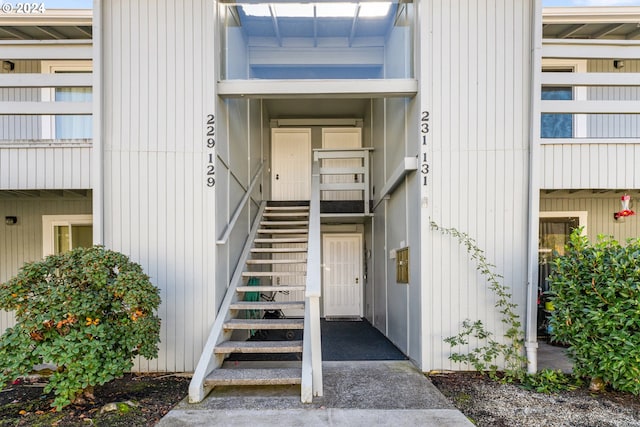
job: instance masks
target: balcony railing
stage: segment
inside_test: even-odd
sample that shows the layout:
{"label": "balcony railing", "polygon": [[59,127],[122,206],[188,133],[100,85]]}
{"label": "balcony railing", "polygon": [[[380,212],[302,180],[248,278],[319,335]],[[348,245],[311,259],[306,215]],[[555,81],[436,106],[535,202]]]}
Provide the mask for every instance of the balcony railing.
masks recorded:
{"label": "balcony railing", "polygon": [[[545,39],[542,45],[542,67],[540,79],[541,88],[571,88],[572,100],[540,100],[540,114],[572,114],[573,128],[572,138],[544,138],[537,135],[541,144],[567,144],[640,143],[640,135],[632,130],[621,132],[620,119],[630,128],[640,129],[640,72],[630,71],[638,68],[630,67],[624,68],[624,61],[640,60],[640,41],[626,40],[553,40]],[[584,63],[583,69],[573,69],[573,72],[566,72],[572,61]]]}

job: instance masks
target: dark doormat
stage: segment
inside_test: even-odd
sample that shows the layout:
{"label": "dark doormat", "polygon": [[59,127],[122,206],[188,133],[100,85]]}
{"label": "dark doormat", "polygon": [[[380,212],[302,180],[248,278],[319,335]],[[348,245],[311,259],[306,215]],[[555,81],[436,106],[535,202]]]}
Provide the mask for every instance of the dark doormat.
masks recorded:
{"label": "dark doormat", "polygon": [[352,361],[375,360],[407,360],[406,356],[378,330],[365,319],[361,321],[329,321],[321,319],[322,357],[323,361]]}
{"label": "dark doormat", "polygon": [[[377,360],[407,360],[406,356],[378,330],[371,325],[367,320],[355,321],[338,321],[321,319],[322,361],[354,361]],[[276,360],[287,361],[301,360],[301,354],[244,354],[234,353],[226,360],[233,361],[254,361],[263,360],[272,361]],[[286,340],[285,331],[261,331],[250,340]],[[294,331],[293,340],[302,340],[302,331]]]}

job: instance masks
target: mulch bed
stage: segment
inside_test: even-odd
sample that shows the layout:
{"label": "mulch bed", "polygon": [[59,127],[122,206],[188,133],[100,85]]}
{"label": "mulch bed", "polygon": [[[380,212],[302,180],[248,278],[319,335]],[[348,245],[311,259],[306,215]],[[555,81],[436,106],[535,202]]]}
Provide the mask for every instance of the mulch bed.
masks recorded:
{"label": "mulch bed", "polygon": [[[80,405],[72,404],[58,412],[50,406],[53,399],[53,394],[44,395],[42,391],[47,381],[39,378],[30,378],[10,385],[0,391],[0,426],[128,426],[153,426],[174,406],[187,395],[189,379],[181,375],[163,374],[126,374],[122,378],[114,380],[102,386],[96,387],[94,392],[95,400]],[[104,406],[112,403],[122,403],[119,405]]]}

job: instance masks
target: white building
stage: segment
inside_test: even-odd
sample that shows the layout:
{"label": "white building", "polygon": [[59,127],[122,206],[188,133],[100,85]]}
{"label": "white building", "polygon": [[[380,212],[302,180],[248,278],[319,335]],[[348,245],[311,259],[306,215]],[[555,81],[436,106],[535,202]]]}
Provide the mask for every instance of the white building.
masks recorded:
{"label": "white building", "polygon": [[[571,226],[583,225],[591,237],[604,232],[620,239],[639,236],[638,219],[613,220],[623,193],[639,198],[640,176],[635,167],[639,152],[640,8],[577,8],[541,10],[541,0],[418,0],[396,3],[243,4],[205,0],[94,0],[94,10],[0,15],[0,219],[0,282],[12,277],[23,263],[53,252],[94,242],[122,252],[141,264],[161,291],[162,340],[158,359],[136,363],[141,371],[194,371],[203,353],[190,395],[195,401],[202,396],[201,380],[221,361],[209,357],[220,342],[226,310],[248,277],[257,277],[262,285],[307,287],[277,299],[306,302],[302,394],[321,394],[317,316],[365,317],[423,370],[458,369],[443,338],[457,333],[464,318],[480,319],[499,336],[502,326],[491,294],[462,246],[430,229],[430,220],[471,234],[509,284],[524,321],[530,370],[536,370],[538,264]],[[308,250],[245,265],[257,233],[264,201],[310,200]],[[306,231],[270,232],[260,238],[292,237],[294,241],[258,244],[297,251],[306,248]],[[12,313],[1,313],[0,330],[12,325]],[[297,303],[286,314],[303,315]]]}

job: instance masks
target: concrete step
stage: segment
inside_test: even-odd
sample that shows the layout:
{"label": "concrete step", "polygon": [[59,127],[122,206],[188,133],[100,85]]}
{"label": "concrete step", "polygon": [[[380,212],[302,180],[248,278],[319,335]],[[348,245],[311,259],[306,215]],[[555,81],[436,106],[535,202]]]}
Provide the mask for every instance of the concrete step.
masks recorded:
{"label": "concrete step", "polygon": [[239,353],[297,353],[302,352],[303,342],[301,341],[226,341],[215,347],[214,352],[218,354]]}
{"label": "concrete step", "polygon": [[216,369],[205,379],[204,383],[205,387],[210,386],[233,385],[276,385],[301,384],[301,368],[272,368],[270,369]]}
{"label": "concrete step", "polygon": [[306,276],[306,271],[270,271],[266,272],[262,271],[246,271],[242,273],[242,277],[295,277],[299,276],[302,277]]}
{"label": "concrete step", "polygon": [[272,330],[299,329],[303,329],[304,325],[304,319],[290,318],[292,319],[231,319],[224,323],[224,329],[229,330],[234,330],[238,329],[243,330],[251,329],[258,330],[262,329],[263,330],[267,329]]}
{"label": "concrete step", "polygon": [[307,263],[307,259],[251,259],[247,260],[247,264],[254,265],[262,265],[283,264],[298,264]]}
{"label": "concrete step", "polygon": [[274,243],[278,244],[291,243],[308,243],[308,237],[290,237],[268,238],[256,238],[253,243],[268,243],[272,244]]}
{"label": "concrete step", "polygon": [[304,309],[305,304],[304,301],[239,301],[231,304],[230,308],[233,310],[268,310],[291,309]]}
{"label": "concrete step", "polygon": [[293,286],[295,285],[289,286],[277,286],[266,285],[262,286],[238,286],[236,289],[237,292],[284,292],[303,291],[307,288],[303,285]]}
{"label": "concrete step", "polygon": [[252,248],[251,251],[253,253],[305,253],[309,250],[305,247],[300,247],[302,248]]}

